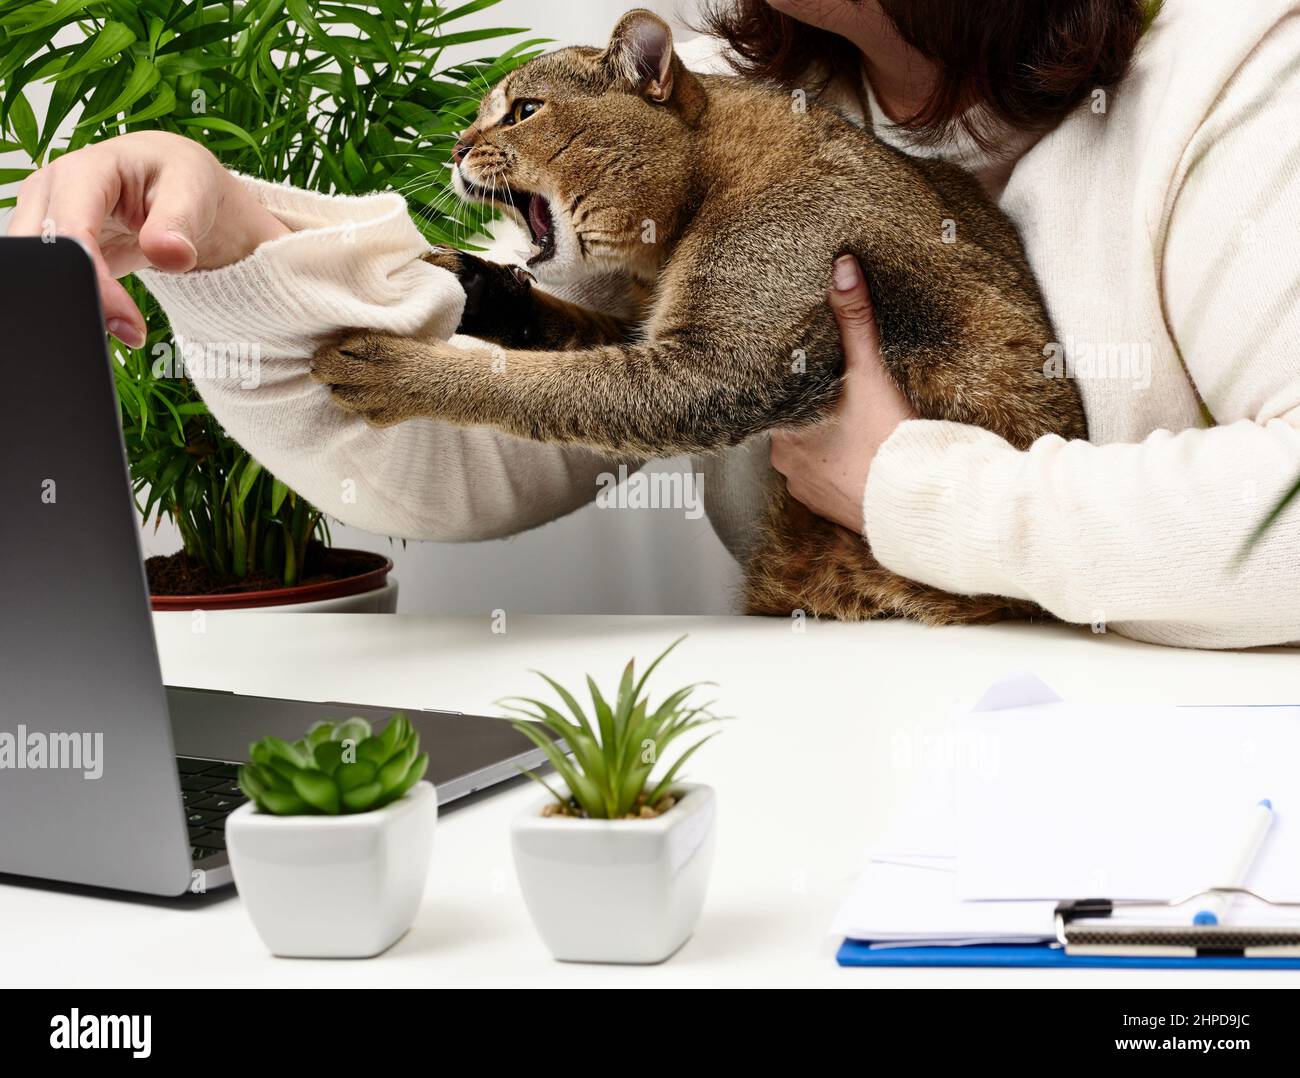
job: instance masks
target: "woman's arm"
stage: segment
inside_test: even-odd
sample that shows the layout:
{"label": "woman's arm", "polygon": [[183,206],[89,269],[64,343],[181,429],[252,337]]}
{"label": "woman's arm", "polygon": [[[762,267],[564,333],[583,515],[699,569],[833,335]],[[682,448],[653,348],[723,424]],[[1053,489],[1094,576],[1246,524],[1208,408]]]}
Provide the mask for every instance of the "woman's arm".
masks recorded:
{"label": "woman's arm", "polygon": [[260,244],[285,234],[288,228],[265,209],[205,147],[180,135],[143,130],[120,136],[62,155],[29,175],[21,184],[8,231],[9,236],[67,236],[80,242],[94,261],[106,329],[133,348],[145,342],[143,317],[117,279],[149,265],[179,273],[223,266],[246,257]]}
{"label": "woman's arm", "polygon": [[[293,231],[259,247],[246,259],[216,270],[174,275],[146,269],[139,274],[167,312],[181,355],[190,355],[186,370],[221,423],[265,467],[328,514],[350,524],[389,535],[450,541],[491,538],[532,528],[582,506],[597,494],[597,476],[611,465],[595,453],[518,440],[482,428],[464,429],[421,419],[379,431],[334,405],[326,388],[310,379],[309,359],[321,337],[343,327],[368,327],[404,334],[451,335],[460,317],[464,295],[451,273],[420,260],[428,248],[399,196],[328,197],[244,178],[243,187]],[[223,354],[255,357],[254,366],[221,362]]]}
{"label": "woman's arm", "polygon": [[1162,643],[1204,647],[1239,647],[1300,641],[1300,532],[1293,514],[1282,519],[1239,568],[1233,563],[1254,527],[1294,479],[1300,466],[1300,434],[1293,416],[1264,423],[1247,420],[1214,429],[1156,433],[1141,443],[1100,446],[1048,437],[1021,453],[985,430],[944,423],[917,421],[902,424],[880,450],[868,481],[864,505],[867,533],[878,560],[896,572],[951,591],[996,594],[1032,600],[1063,619]]}
{"label": "woman's arm", "polygon": [[420,260],[428,249],[397,195],[334,199],[236,177],[194,141],[164,132],[134,132],[64,155],[23,181],[9,231],[11,235],[68,235],[80,240],[95,261],[107,329],[134,347],[144,342],[143,318],[116,278],[139,271],[170,317],[175,349],[219,421],[266,467],[321,508],[348,523],[388,534],[445,540],[488,538],[523,530],[567,513],[593,498],[606,463],[592,453],[516,441],[503,435],[418,421],[379,432],[333,406],[327,390],[309,378],[309,358],[320,336],[341,328],[367,325],[405,333],[451,333],[459,320],[464,294],[451,275]]}
{"label": "woman's arm", "polygon": [[[1046,437],[1022,453],[988,431],[956,424],[919,420],[896,423],[874,447],[863,500],[851,523],[862,522],[877,559],[897,573],[958,593],[992,593],[1035,601],[1063,619],[1167,644],[1209,647],[1249,646],[1300,641],[1300,509],[1286,512],[1240,565],[1235,560],[1256,526],[1300,474],[1300,262],[1293,236],[1300,213],[1300,173],[1292,165],[1300,131],[1300,73],[1271,84],[1264,108],[1255,94],[1225,92],[1183,157],[1190,165],[1173,199],[1159,262],[1169,328],[1190,376],[1216,426],[1173,433],[1159,430],[1139,443],[1098,445]],[[816,511],[841,519],[862,487],[861,447],[846,432],[776,460]],[[851,370],[839,429],[861,432],[880,411],[879,396]]]}

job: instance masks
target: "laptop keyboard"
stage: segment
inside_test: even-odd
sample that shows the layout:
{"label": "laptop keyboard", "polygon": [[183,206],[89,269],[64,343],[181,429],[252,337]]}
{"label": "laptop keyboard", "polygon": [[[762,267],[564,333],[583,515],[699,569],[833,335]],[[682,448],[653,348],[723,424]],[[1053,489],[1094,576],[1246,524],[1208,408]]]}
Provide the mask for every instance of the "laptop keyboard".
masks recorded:
{"label": "laptop keyboard", "polygon": [[238,764],[190,757],[177,757],[181,791],[187,819],[192,861],[199,862],[225,851],[225,823],[228,815],[247,801],[237,782]]}

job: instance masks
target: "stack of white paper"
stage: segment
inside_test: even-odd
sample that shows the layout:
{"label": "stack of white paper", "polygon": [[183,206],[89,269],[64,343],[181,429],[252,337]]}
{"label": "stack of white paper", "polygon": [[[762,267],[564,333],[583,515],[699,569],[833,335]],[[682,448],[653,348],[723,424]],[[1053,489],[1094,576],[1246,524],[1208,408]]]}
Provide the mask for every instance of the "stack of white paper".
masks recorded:
{"label": "stack of white paper", "polygon": [[[876,850],[832,926],[834,934],[886,946],[1040,942],[1054,938],[1054,912],[1058,901],[1085,898],[1170,900],[1230,881],[1222,878],[1254,805],[1266,797],[1274,806],[1274,823],[1246,882],[1254,890],[1277,901],[1300,899],[1300,707],[1139,708],[1068,705],[1033,677],[1019,676],[995,685],[974,710],[953,718],[948,766],[930,771],[901,815],[903,823]],[[1295,922],[1296,913],[1238,898],[1229,909],[1229,919],[1262,924]],[[1192,908],[1117,910],[1113,922],[1145,923],[1190,921]]]}
{"label": "stack of white paper", "polygon": [[1261,798],[1272,800],[1275,820],[1249,878],[1251,887],[1280,901],[1300,898],[1300,833],[1292,825],[1300,812],[1300,708],[1093,708],[1059,703],[1046,707],[966,716],[961,736],[989,742],[994,766],[957,772],[959,894],[970,899],[1088,897],[1139,899],[1180,897],[1223,881],[1215,878],[1240,842],[1248,814]]}
{"label": "stack of white paper", "polygon": [[948,857],[888,859],[888,855],[878,855],[881,859],[871,861],[840,910],[831,932],[837,937],[872,941],[879,945],[966,945],[976,943],[1033,943],[1052,938],[1054,902],[962,902],[957,895],[956,858]]}

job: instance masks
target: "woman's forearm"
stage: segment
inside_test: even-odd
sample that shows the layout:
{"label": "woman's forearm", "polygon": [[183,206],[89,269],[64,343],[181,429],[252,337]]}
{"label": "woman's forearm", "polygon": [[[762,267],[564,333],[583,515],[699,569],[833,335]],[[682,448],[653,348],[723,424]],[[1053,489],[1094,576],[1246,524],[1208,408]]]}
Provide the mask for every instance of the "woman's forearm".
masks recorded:
{"label": "woman's forearm", "polygon": [[168,315],[185,368],[220,423],[266,468],[329,515],[364,529],[405,537],[444,540],[484,539],[520,531],[567,513],[595,497],[598,474],[610,466],[596,454],[520,441],[483,429],[462,429],[429,421],[415,421],[380,430],[341,410],[309,375],[309,359],[322,336],[342,328],[362,326],[406,334],[451,335],[460,317],[464,296],[452,275],[420,260],[428,247],[395,193],[358,198],[324,196],[245,179],[255,196],[293,231],[233,265],[210,271],[170,275],[149,269],[139,273]]}
{"label": "woman's forearm", "polygon": [[1022,453],[986,430],[955,424],[918,420],[902,424],[877,455],[866,489],[864,512],[873,553],[890,569],[928,584],[961,593],[990,593],[1032,600],[1063,620],[1119,629],[1123,634],[1161,643],[1205,647],[1255,646],[1300,641],[1299,517],[1293,514],[1278,522],[1239,566],[1235,560],[1259,521],[1295,479],[1300,452],[1300,423],[1276,418],[1264,424],[1243,420],[1223,427],[1154,434],[1141,443],[1100,445],[1047,437]]}

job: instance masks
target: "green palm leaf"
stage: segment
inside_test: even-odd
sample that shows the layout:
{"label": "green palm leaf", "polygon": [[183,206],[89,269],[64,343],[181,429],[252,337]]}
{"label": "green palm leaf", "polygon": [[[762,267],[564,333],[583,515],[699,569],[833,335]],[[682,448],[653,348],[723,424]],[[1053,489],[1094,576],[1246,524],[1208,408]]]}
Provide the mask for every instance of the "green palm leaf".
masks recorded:
{"label": "green palm leaf", "polygon": [[[534,55],[542,41],[512,30],[478,27],[465,18],[494,6],[487,0],[444,6],[389,0],[366,4],[260,0],[235,5],[181,0],[0,0],[0,142],[38,164],[128,130],[157,129],[187,136],[210,148],[226,166],[247,175],[330,193],[366,194],[417,180],[407,163],[423,158],[429,187],[411,200],[423,234],[434,240],[474,247],[471,236],[489,219],[487,211],[455,205],[442,166],[454,135],[465,126],[485,88]],[[242,490],[243,505],[234,506],[247,455],[202,408],[202,401],[187,379],[153,373],[154,346],[172,340],[161,311],[145,288],[130,277],[123,282],[152,331],[144,349],[127,349],[114,342],[115,378],[137,505],[146,519],[170,519],[180,532],[185,550],[220,574],[269,570],[288,585],[297,581],[309,540],[328,540],[327,522],[273,477]],[[445,70],[436,70],[446,47],[484,41],[483,55]],[[41,83],[49,87],[49,106],[40,125],[28,99]],[[65,121],[80,114],[70,137]]]}

